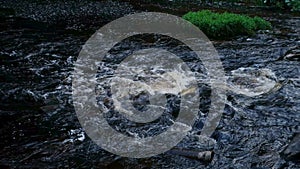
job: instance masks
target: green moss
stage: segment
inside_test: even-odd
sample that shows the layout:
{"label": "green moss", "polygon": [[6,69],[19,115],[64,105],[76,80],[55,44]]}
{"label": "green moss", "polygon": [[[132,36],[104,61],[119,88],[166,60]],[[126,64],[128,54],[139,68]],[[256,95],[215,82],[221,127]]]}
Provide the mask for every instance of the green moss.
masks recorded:
{"label": "green moss", "polygon": [[204,10],[196,12],[190,12],[184,15],[183,18],[189,21],[198,27],[210,38],[223,39],[240,35],[250,35],[254,34],[258,30],[262,30],[271,29],[271,24],[263,19],[259,17],[254,17],[254,18],[244,15],[235,14],[231,13],[215,13],[208,10]]}

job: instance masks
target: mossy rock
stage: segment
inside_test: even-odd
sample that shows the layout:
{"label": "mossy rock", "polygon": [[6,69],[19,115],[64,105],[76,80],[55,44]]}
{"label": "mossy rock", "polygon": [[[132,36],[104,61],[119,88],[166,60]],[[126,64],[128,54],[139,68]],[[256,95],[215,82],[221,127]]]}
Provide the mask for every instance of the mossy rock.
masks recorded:
{"label": "mossy rock", "polygon": [[208,37],[216,39],[225,39],[239,35],[252,35],[258,30],[264,30],[272,28],[271,23],[259,17],[251,17],[244,15],[237,14],[225,12],[226,13],[217,13],[207,10],[204,10],[196,12],[189,12],[182,17],[197,26],[201,30],[205,33]]}

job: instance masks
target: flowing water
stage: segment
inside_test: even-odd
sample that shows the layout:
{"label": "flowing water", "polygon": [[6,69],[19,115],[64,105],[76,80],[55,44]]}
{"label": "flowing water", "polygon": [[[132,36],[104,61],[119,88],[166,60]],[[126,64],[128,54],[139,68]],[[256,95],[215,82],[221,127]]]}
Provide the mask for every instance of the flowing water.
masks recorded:
{"label": "flowing water", "polygon": [[[47,3],[35,0],[15,1],[5,1],[0,6],[0,70],[0,116],[1,120],[0,139],[0,168],[99,168],[103,169],[136,168],[261,168],[300,168],[299,161],[288,158],[283,152],[293,138],[295,133],[299,133],[300,111],[300,73],[299,50],[300,40],[299,33],[300,17],[284,14],[269,14],[264,17],[274,25],[273,31],[262,31],[251,37],[237,37],[230,41],[212,41],[220,55],[228,81],[221,87],[228,91],[225,109],[218,127],[211,138],[199,138],[210,104],[211,85],[204,80],[207,76],[203,65],[186,46],[175,40],[163,36],[151,35],[138,36],[124,40],[111,50],[103,65],[99,65],[99,77],[110,77],[116,72],[124,73],[124,68],[115,68],[124,58],[135,51],[155,47],[167,50],[179,56],[190,70],[198,73],[197,79],[200,96],[200,111],[191,132],[175,147],[193,150],[213,150],[215,154],[211,163],[176,155],[169,152],[146,159],[134,159],[117,156],[101,149],[85,134],[78,121],[73,105],[71,88],[73,67],[81,47],[95,31],[106,23],[124,15],[142,11],[129,3],[112,1],[87,1],[73,0],[77,3],[58,1]],[[147,82],[152,74],[159,75],[158,79],[165,79],[166,83],[151,82],[150,89],[157,88],[159,93],[166,94],[166,110],[157,120],[145,125],[131,121],[119,114],[111,112],[106,115],[107,122],[116,130],[129,136],[149,137],[165,131],[177,117],[180,98],[176,96],[177,90],[166,91],[169,87],[168,81],[172,80],[189,83],[186,77],[177,72],[166,73],[162,66],[158,65],[146,73],[140,73],[137,79]],[[149,95],[145,90],[132,94],[136,109],[144,109]],[[110,93],[106,92],[98,102],[109,108],[116,99],[109,99]],[[182,94],[193,92],[195,89],[187,89]],[[143,82],[138,87],[149,88]],[[128,79],[120,79],[129,83]],[[122,96],[121,90],[118,95]]]}

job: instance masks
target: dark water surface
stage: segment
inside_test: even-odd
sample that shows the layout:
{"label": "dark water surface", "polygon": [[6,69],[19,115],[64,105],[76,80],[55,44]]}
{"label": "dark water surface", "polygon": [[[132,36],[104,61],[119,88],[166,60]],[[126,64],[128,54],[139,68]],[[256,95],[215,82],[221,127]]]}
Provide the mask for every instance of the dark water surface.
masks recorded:
{"label": "dark water surface", "polygon": [[[264,18],[271,21],[274,27],[273,31],[262,31],[251,37],[237,37],[230,41],[214,41],[215,46],[221,57],[225,72],[229,77],[232,70],[251,67],[256,69],[265,68],[275,73],[277,82],[280,87],[262,95],[253,97],[229,91],[225,109],[220,124],[212,137],[216,140],[216,144],[210,146],[209,141],[198,142],[194,134],[199,134],[205,120],[205,115],[199,117],[190,134],[177,147],[195,150],[214,150],[215,154],[213,160],[207,163],[198,160],[167,153],[145,159],[135,159],[119,157],[103,150],[95,144],[85,135],[78,121],[72,104],[71,91],[71,75],[73,67],[81,47],[94,32],[106,23],[124,15],[140,11],[136,6],[126,2],[108,1],[52,1],[47,3],[33,0],[23,1],[13,0],[0,3],[0,120],[0,168],[97,168],[106,169],[183,168],[300,168],[300,164],[295,155],[291,159],[283,152],[293,139],[295,134],[300,132],[299,126],[300,118],[300,64],[299,60],[300,42],[300,17],[284,14],[273,14],[269,11]],[[159,36],[149,37],[145,36],[129,41],[125,41],[114,49],[117,54],[122,51],[135,50],[149,47],[149,43],[162,47],[175,45],[172,40],[165,40]],[[203,67],[200,62],[190,59],[189,53],[180,48],[173,50],[185,58],[188,65],[196,71],[202,71]],[[203,96],[201,100],[202,112],[208,111],[210,89],[204,85],[201,90]],[[165,115],[160,122],[167,123],[166,119],[173,118],[171,105],[169,115]],[[121,126],[127,121],[114,121],[112,117],[109,123]],[[130,123],[126,127],[138,127]],[[154,124],[154,129],[158,129],[159,124]]]}

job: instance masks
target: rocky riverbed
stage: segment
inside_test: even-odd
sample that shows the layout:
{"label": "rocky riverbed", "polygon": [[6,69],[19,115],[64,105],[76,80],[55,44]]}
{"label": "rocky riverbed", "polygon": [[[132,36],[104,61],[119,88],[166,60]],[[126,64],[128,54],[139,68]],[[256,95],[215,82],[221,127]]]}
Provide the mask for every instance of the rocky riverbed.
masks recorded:
{"label": "rocky riverbed", "polygon": [[[201,98],[201,112],[190,134],[175,147],[196,151],[213,150],[214,154],[212,161],[208,162],[177,155],[171,152],[144,159],[124,158],[105,151],[95,144],[85,133],[78,122],[72,101],[71,85],[72,81],[71,76],[74,65],[82,46],[95,31],[105,24],[119,17],[136,12],[154,10],[150,7],[138,8],[136,3],[113,1],[92,1],[75,0],[69,1],[5,0],[0,3],[0,85],[0,117],[1,121],[0,138],[0,168],[90,168],[113,169],[126,168],[130,169],[153,168],[196,168],[300,168],[299,157],[299,151],[300,93],[300,64],[299,60],[300,32],[300,17],[290,14],[267,12],[263,17],[271,22],[274,30],[257,32],[257,34],[249,37],[237,37],[232,40],[220,41],[212,41],[219,54],[226,74],[229,78],[235,73],[241,74],[240,70],[267,70],[272,72],[269,78],[274,80],[274,89],[258,95],[246,95],[242,87],[249,84],[241,84],[236,80],[241,86],[228,91],[225,109],[219,125],[211,138],[200,139],[196,136],[201,132],[210,101],[210,88],[206,85],[200,86]],[[161,125],[168,126],[172,118],[176,118],[176,106],[178,98],[169,96],[169,112],[157,121],[149,126],[139,126],[114,115],[107,116],[108,122],[121,132],[131,135],[138,128],[140,136],[146,128],[151,132],[146,135],[151,135],[164,131]],[[165,48],[180,44],[161,36],[145,36],[130,39],[121,43],[113,49],[112,56],[122,56],[123,51],[143,49],[151,45]],[[190,52],[183,48],[177,48],[173,52],[178,52],[192,69],[200,72],[204,70],[201,62],[190,59]],[[155,7],[155,11],[166,12],[172,11],[173,5],[168,9]],[[185,9],[179,9],[178,16]],[[111,64],[115,64],[114,60],[110,60]],[[101,73],[109,74],[109,71]],[[263,75],[269,75],[263,71]],[[249,11],[250,16],[254,14]]]}

